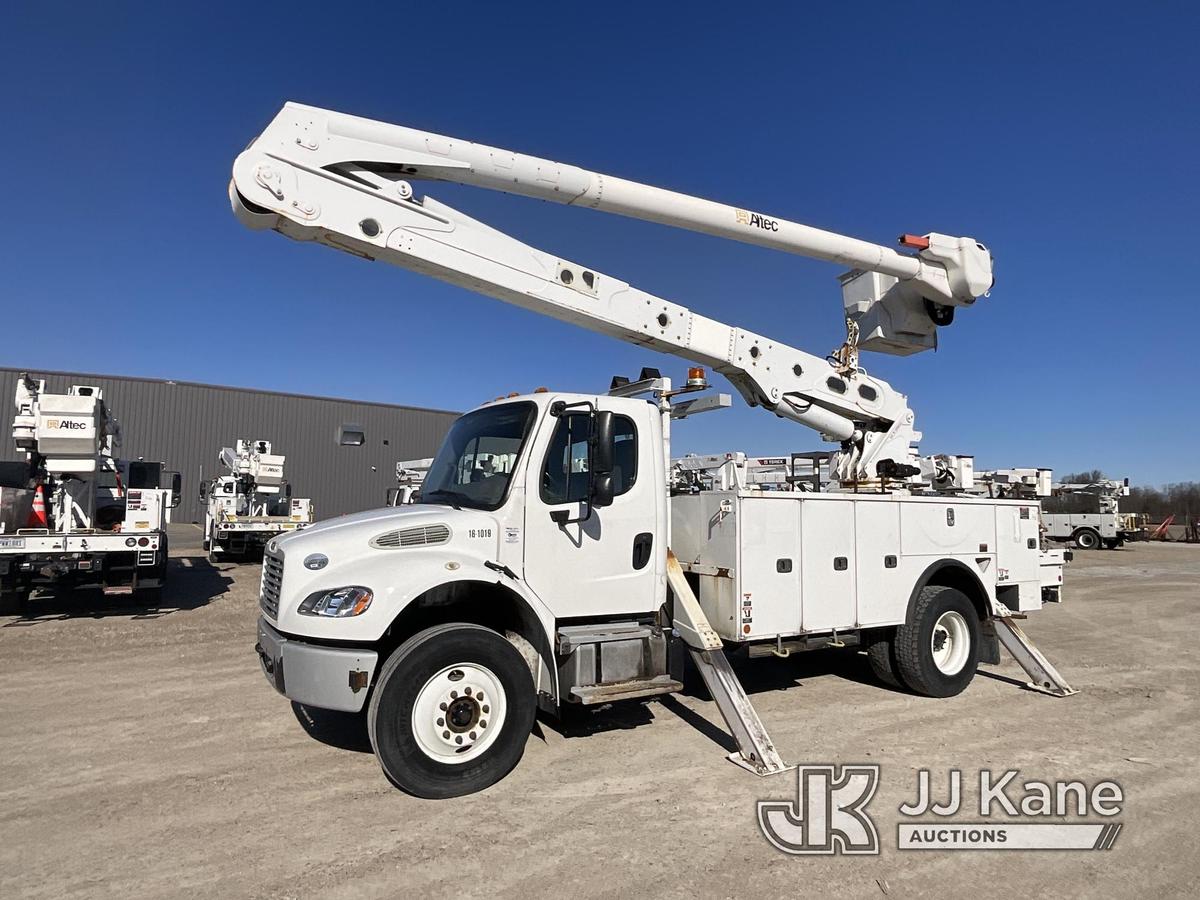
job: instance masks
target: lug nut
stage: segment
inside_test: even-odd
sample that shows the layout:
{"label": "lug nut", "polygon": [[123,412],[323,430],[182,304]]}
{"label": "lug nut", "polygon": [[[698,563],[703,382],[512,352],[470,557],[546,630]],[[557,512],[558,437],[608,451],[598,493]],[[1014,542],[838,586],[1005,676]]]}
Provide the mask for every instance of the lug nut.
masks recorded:
{"label": "lug nut", "polygon": [[440,727],[445,725],[445,722],[443,718],[439,718],[438,720],[437,718],[437,725]]}
{"label": "lug nut", "polygon": [[477,735],[477,733],[473,731],[469,733],[469,736],[472,741],[476,739]]}
{"label": "lug nut", "polygon": [[464,694],[469,697],[472,693],[472,688],[468,686],[464,688]]}
{"label": "lug nut", "polygon": [[489,706],[485,705],[482,706],[482,712],[487,715],[490,711],[490,710]]}
{"label": "lug nut", "polygon": [[448,730],[444,730],[442,734],[443,738],[448,740],[450,737],[450,733]]}
{"label": "lug nut", "polygon": [[460,745],[463,743],[463,739],[461,735],[460,736],[456,736],[454,740],[456,744]]}
{"label": "lug nut", "polygon": [[445,711],[448,709],[448,705],[444,702],[440,704],[439,703],[439,708],[441,711]]}
{"label": "lug nut", "polygon": [[451,699],[457,699],[458,695],[457,691],[451,690],[450,695]]}
{"label": "lug nut", "polygon": [[487,727],[487,723],[486,720],[480,720],[479,724],[479,728],[482,729]]}

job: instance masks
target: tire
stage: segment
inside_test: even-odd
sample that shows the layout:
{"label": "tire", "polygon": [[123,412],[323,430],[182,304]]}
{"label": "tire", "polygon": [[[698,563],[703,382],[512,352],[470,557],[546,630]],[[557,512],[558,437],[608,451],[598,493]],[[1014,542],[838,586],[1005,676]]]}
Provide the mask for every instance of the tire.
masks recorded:
{"label": "tire", "polygon": [[162,538],[160,549],[162,556],[162,561],[155,567],[150,576],[159,579],[161,585],[165,583],[169,562],[169,538],[164,534]]}
{"label": "tire", "polygon": [[161,606],[163,592],[162,585],[149,588],[139,588],[134,595],[136,603],[140,606],[149,607],[156,607]]}
{"label": "tire", "polygon": [[[467,623],[453,623],[425,629],[405,642],[391,656],[380,671],[368,709],[368,728],[372,746],[387,779],[404,792],[426,799],[446,799],[481,791],[505,777],[519,763],[536,714],[536,694],[528,666],[514,645],[493,630]],[[458,716],[457,726],[451,720],[452,715]]]}
{"label": "tire", "polygon": [[1101,545],[1101,539],[1099,534],[1095,531],[1089,528],[1084,528],[1075,532],[1072,539],[1077,549],[1084,550],[1091,550],[1098,549]]}
{"label": "tire", "polygon": [[31,597],[32,591],[28,589],[14,589],[10,591],[0,591],[0,615],[16,614],[26,616],[31,612]]}
{"label": "tire", "polygon": [[911,621],[897,628],[894,644],[897,673],[905,684],[915,692],[926,696],[944,698],[959,694],[973,680],[978,664],[980,641],[979,617],[970,600],[959,590],[941,586],[925,586],[918,596]]}
{"label": "tire", "polygon": [[902,689],[906,687],[897,670],[894,643],[895,630],[888,630],[879,632],[867,645],[867,656],[873,672],[879,680],[890,687]]}

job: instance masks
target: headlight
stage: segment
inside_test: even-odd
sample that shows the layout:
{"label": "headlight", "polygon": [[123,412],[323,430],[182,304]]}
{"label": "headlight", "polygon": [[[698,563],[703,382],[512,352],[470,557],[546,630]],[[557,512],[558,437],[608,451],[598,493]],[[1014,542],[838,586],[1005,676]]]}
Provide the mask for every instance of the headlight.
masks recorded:
{"label": "headlight", "polygon": [[298,610],[299,614],[329,617],[350,617],[359,615],[368,609],[374,594],[366,587],[350,586],[316,593],[302,602]]}

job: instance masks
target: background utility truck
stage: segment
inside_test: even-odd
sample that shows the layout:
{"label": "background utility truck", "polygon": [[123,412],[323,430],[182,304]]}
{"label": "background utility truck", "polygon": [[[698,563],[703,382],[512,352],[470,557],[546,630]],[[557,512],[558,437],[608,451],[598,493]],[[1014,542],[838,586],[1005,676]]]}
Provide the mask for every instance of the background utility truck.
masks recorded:
{"label": "background utility truck", "polygon": [[[1006,646],[1041,688],[1060,696],[1074,692],[1012,620],[1062,596],[1043,570],[1062,566],[1062,556],[1039,551],[1037,502],[964,496],[923,481],[913,414],[904,396],[857,365],[859,346],[904,354],[936,346],[936,328],[992,287],[991,254],[972,239],[932,234],[902,238],[912,255],[775,218],[492,147],[289,103],[235,161],[229,196],[242,223],[389,262],[630,342],[677,355],[723,374],[750,404],[813,429],[835,444],[829,491],[706,490],[670,495],[673,421],[728,405],[728,397],[697,394],[708,386],[703,369],[693,368],[680,388],[651,370],[635,381],[617,378],[609,392],[538,391],[485,404],[457,419],[433,461],[416,504],[349,515],[271,541],[264,556],[257,647],[264,672],[276,689],[302,705],[365,713],[372,743],[385,774],[400,788],[423,797],[449,797],[483,789],[508,773],[520,759],[538,707],[548,711],[666,693],[681,687],[671,650],[689,653],[738,744],[730,759],[761,775],[788,769],[729,665],[726,652],[776,657],[814,648],[864,647],[880,679],[935,698],[955,695]],[[586,266],[537,250],[413,190],[410,179],[446,180],[613,212],[856,266],[842,281],[849,326],[846,344],[828,359],[714,320]]]}
{"label": "background utility truck", "polygon": [[1147,531],[1143,518],[1135,514],[1119,512],[1119,498],[1129,495],[1128,479],[1120,480],[1100,479],[1087,483],[1058,483],[1053,485],[1049,497],[1043,499],[1043,521],[1049,538],[1060,541],[1070,541],[1076,548],[1088,550],[1101,548],[1116,549],[1127,541],[1145,540]]}
{"label": "background utility truck", "polygon": [[0,506],[0,590],[23,606],[37,587],[100,586],[107,595],[137,594],[140,601],[156,602],[166,578],[168,553],[167,523],[180,498],[180,474],[163,471],[161,463],[116,458],[120,431],[98,387],[73,384],[65,394],[47,393],[44,382],[23,373],[18,378],[13,436],[17,449],[25,452],[24,462],[5,465]]}
{"label": "background utility truck", "polygon": [[304,528],[313,522],[313,507],[310,499],[291,497],[291,488],[284,478],[285,456],[273,454],[270,441],[238,439],[234,448],[222,448],[218,459],[228,472],[200,485],[200,498],[206,502],[204,544],[210,562],[259,554],[266,542],[282,533]]}
{"label": "background utility truck", "polygon": [[384,505],[390,507],[402,506],[415,502],[419,496],[422,485],[432,463],[432,457],[423,459],[402,461],[396,462],[396,471],[397,487],[387,489]]}
{"label": "background utility truck", "polygon": [[1040,500],[1043,537],[1050,540],[1072,543],[1077,549],[1117,548],[1127,541],[1144,540],[1147,534],[1146,517],[1130,513],[1121,513],[1118,508],[1119,498],[1129,494],[1128,479],[1121,481],[1104,479],[1075,483],[1054,483],[1052,470],[1047,468],[996,469],[977,473],[976,483],[986,490],[989,496],[1001,498],[1032,498]]}

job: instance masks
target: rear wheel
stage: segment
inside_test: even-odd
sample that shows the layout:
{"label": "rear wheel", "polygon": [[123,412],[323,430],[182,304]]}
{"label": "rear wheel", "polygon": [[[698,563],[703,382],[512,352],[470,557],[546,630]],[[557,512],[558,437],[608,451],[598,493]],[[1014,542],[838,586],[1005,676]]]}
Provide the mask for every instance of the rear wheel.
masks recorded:
{"label": "rear wheel", "polygon": [[31,601],[32,589],[23,587],[0,592],[0,614],[13,614],[28,615],[32,606]]}
{"label": "rear wheel", "polygon": [[897,671],[903,682],[915,692],[933,697],[949,697],[960,693],[972,680],[977,669],[980,643],[978,615],[970,601],[962,592],[949,587],[927,586],[918,595],[911,622],[897,628],[895,642],[895,656]]}
{"label": "rear wheel", "polygon": [[368,726],[371,742],[384,773],[395,786],[418,797],[440,800],[481,791],[505,777],[518,764],[534,722],[536,703],[533,681],[527,663],[509,641],[490,629],[464,622],[432,627],[412,637],[393,653],[381,669],[368,710]]}
{"label": "rear wheel", "polygon": [[1098,548],[1101,543],[1100,535],[1095,531],[1091,529],[1079,529],[1073,536],[1073,540],[1077,548],[1083,550],[1093,550]]}
{"label": "rear wheel", "polygon": [[873,671],[877,678],[889,686],[896,688],[901,688],[905,687],[898,673],[895,657],[894,641],[895,631],[890,629],[878,633],[867,643],[867,656]]}

